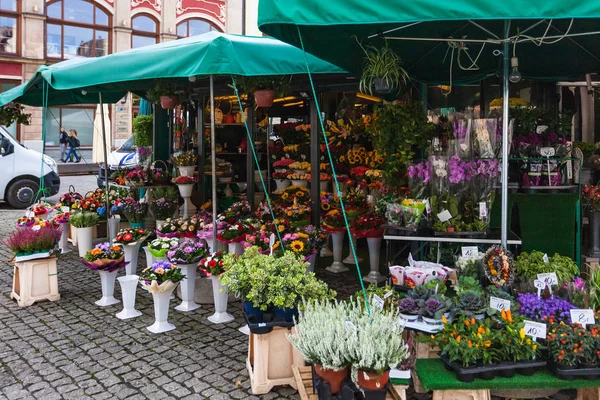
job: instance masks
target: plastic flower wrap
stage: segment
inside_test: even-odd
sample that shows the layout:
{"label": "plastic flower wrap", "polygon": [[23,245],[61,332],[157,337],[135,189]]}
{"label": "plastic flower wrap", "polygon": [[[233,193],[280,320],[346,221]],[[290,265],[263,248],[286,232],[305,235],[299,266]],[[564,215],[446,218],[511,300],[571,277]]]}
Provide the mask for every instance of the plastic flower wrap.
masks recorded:
{"label": "plastic flower wrap", "polygon": [[138,242],[147,236],[150,233],[144,229],[138,228],[127,228],[119,230],[114,240],[114,243],[119,244],[125,245]]}
{"label": "plastic flower wrap", "polygon": [[160,237],[155,239],[148,244],[148,250],[153,256],[161,258],[166,257],[166,253],[173,247],[178,245],[179,242],[177,238]]}
{"label": "plastic flower wrap", "polygon": [[168,218],[162,223],[156,226],[156,233],[158,237],[178,237],[178,232],[180,224],[179,219],[172,218]]}
{"label": "plastic flower wrap", "polygon": [[495,198],[495,189],[494,187],[500,172],[500,163],[498,159],[491,158],[489,159],[481,159],[473,162],[475,170],[475,173],[472,178],[472,188],[473,190],[472,197],[474,201],[474,219],[480,221],[474,225],[477,231],[486,231],[489,224],[491,211]]}
{"label": "plastic flower wrap", "polygon": [[[212,220],[204,223],[202,229],[197,233],[197,237],[202,238],[211,238],[213,237],[213,233],[214,225],[212,221]],[[217,236],[224,230],[230,225],[225,221],[221,220],[217,220]]]}
{"label": "plastic flower wrap", "polygon": [[466,159],[470,158],[471,154],[471,119],[457,119],[452,122],[453,135],[455,142],[456,147],[455,150],[456,154],[462,159]]}
{"label": "plastic flower wrap", "polygon": [[353,235],[358,238],[375,238],[383,236],[384,230],[381,226],[386,222],[385,216],[378,212],[373,211],[364,214],[354,220],[352,224],[351,230]]}
{"label": "plastic flower wrap", "polygon": [[479,158],[491,158],[495,157],[494,149],[495,147],[497,126],[498,120],[496,119],[476,119],[472,121],[475,142],[476,144],[476,151]]}
{"label": "plastic flower wrap", "polygon": [[43,202],[39,202],[37,203],[32,205],[28,210],[34,213],[35,216],[45,215],[48,214],[53,207],[49,203]]}
{"label": "plastic flower wrap", "polygon": [[399,203],[391,202],[386,204],[386,208],[385,215],[388,221],[392,225],[403,226],[403,217],[404,217],[402,209]]}
{"label": "plastic flower wrap", "polygon": [[400,208],[402,215],[403,219],[403,223],[406,228],[416,229],[419,224],[424,211],[426,207],[426,202],[421,200],[405,199],[400,204]]}
{"label": "plastic flower wrap", "polygon": [[227,252],[222,252],[218,251],[220,252],[215,252],[204,258],[200,262],[199,268],[207,277],[214,276],[218,276],[225,272],[224,256]]}
{"label": "plastic flower wrap", "polygon": [[439,195],[447,191],[448,179],[448,172],[447,167],[448,163],[446,159],[441,157],[433,156],[429,158],[432,169],[431,182],[431,195]]}
{"label": "plastic flower wrap", "polygon": [[246,225],[242,222],[238,222],[230,225],[217,235],[217,239],[222,242],[228,243],[237,242],[241,242],[244,240],[247,233],[250,233],[250,231]]}
{"label": "plastic flower wrap", "polygon": [[428,185],[431,179],[431,163],[428,161],[424,161],[422,162],[408,167],[409,185],[411,192],[412,197],[416,199],[424,199],[429,196],[428,189]]}
{"label": "plastic flower wrap", "polygon": [[128,264],[128,262],[124,261],[124,253],[122,248],[117,245],[111,245],[108,241],[97,245],[91,250],[87,252],[81,262],[88,268],[92,270],[101,270],[111,272],[120,269]]}
{"label": "plastic flower wrap", "polygon": [[193,264],[197,263],[209,253],[205,243],[201,242],[202,241],[197,242],[189,240],[185,240],[173,246],[167,253],[167,257],[170,262],[176,264]]}

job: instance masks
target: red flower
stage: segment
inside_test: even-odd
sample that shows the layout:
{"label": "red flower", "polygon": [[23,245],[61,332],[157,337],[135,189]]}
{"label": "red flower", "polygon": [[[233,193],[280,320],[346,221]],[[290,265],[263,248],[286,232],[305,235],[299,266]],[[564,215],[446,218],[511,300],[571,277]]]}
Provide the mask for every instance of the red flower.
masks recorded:
{"label": "red flower", "polygon": [[129,233],[125,233],[127,234],[123,235],[123,240],[127,242],[131,241],[133,239],[133,235]]}
{"label": "red flower", "polygon": [[140,228],[138,228],[137,231],[138,234],[144,234],[145,232],[145,230]]}
{"label": "red flower", "polygon": [[208,267],[210,268],[214,268],[217,264],[217,262],[213,259],[208,263]]}
{"label": "red flower", "polygon": [[117,242],[121,241],[122,237],[122,235],[117,235],[115,239]]}

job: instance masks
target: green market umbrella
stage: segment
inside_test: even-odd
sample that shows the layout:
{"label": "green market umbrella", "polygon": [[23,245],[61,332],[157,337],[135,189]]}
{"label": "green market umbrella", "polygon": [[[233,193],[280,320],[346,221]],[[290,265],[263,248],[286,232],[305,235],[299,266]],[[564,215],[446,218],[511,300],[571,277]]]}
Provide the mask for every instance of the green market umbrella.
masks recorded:
{"label": "green market umbrella", "polygon": [[503,119],[502,176],[502,217],[501,244],[506,247],[508,232],[507,219],[508,167],[508,126],[509,74],[512,61],[518,58],[518,67],[513,69],[513,76],[517,71],[525,77],[535,79],[561,80],[600,70],[600,60],[595,51],[600,45],[600,1],[577,2],[573,0],[507,0],[499,3],[479,0],[459,0],[448,2],[429,0],[366,2],[355,0],[331,0],[326,2],[311,0],[261,0],[259,4],[259,27],[263,32],[291,44],[360,76],[364,54],[359,43],[381,46],[385,43],[400,56],[405,67],[413,79],[423,82],[453,84],[477,81],[490,75],[503,75]]}
{"label": "green market umbrella", "polygon": [[151,103],[146,100],[142,98],[139,103],[139,108],[138,115],[152,115],[152,107]]}

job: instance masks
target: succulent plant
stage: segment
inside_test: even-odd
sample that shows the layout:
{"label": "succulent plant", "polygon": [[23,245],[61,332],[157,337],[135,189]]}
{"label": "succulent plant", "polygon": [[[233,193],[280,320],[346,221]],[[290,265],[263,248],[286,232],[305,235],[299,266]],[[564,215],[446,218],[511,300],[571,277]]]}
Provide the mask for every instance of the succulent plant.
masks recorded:
{"label": "succulent plant", "polygon": [[404,314],[411,315],[417,315],[419,312],[419,306],[417,303],[413,298],[409,297],[406,297],[399,301],[399,312]]}
{"label": "succulent plant", "polygon": [[432,295],[426,300],[420,300],[418,303],[420,308],[419,313],[422,316],[438,320],[442,318],[443,314],[448,311],[449,311],[451,304],[450,300],[445,299],[443,296],[437,295]]}
{"label": "succulent plant", "polygon": [[470,316],[476,314],[481,314],[485,313],[486,309],[486,305],[482,295],[478,292],[473,290],[468,290],[459,294],[456,298],[456,305],[459,311],[460,312]]}
{"label": "succulent plant", "polygon": [[423,286],[416,286],[407,293],[407,297],[409,297],[415,300],[423,300],[427,299],[430,295],[430,291],[427,287]]}

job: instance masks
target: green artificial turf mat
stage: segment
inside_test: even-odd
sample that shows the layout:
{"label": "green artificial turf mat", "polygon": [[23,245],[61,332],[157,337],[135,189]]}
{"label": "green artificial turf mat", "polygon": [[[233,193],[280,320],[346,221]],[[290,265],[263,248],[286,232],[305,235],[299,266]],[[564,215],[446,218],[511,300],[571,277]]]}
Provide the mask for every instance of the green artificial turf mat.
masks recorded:
{"label": "green artificial turf mat", "polygon": [[549,370],[545,369],[538,372],[531,376],[524,376],[517,374],[511,378],[507,378],[497,377],[489,381],[477,379],[470,383],[458,381],[455,373],[445,369],[443,361],[439,359],[418,359],[416,363],[416,372],[424,388],[428,390],[450,390],[473,389],[496,389],[500,390],[521,389],[575,389],[591,387],[600,387],[600,380],[596,380],[590,381],[581,379],[570,381],[562,380],[555,377]]}
{"label": "green artificial turf mat", "polygon": [[390,378],[390,382],[395,385],[409,385],[410,383],[410,379],[400,379]]}

